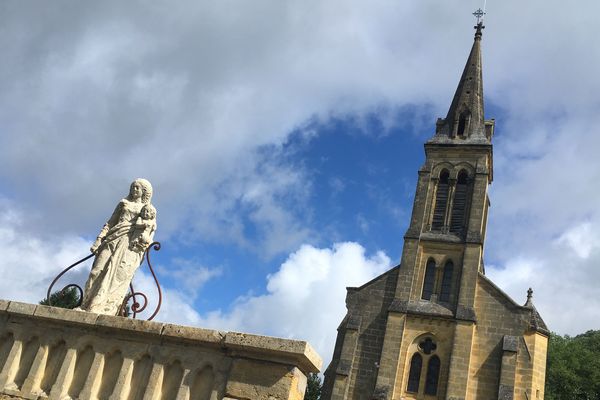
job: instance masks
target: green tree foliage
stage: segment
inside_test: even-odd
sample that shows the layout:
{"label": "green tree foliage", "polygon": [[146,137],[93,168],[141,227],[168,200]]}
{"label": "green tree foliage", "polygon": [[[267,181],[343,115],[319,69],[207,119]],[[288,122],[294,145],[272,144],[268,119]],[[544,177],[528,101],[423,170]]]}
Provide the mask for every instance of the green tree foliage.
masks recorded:
{"label": "green tree foliage", "polygon": [[[79,300],[79,293],[77,289],[73,287],[71,287],[63,291],[57,291],[51,294],[50,297],[51,302],[54,307],[64,308],[71,309],[75,308]],[[44,305],[49,305],[48,298],[46,298],[39,302],[39,304]]]}
{"label": "green tree foliage", "polygon": [[551,334],[549,340],[545,400],[600,400],[600,331],[589,331],[583,334],[573,337]]}
{"label": "green tree foliage", "polygon": [[322,384],[321,379],[317,374],[310,373],[307,377],[307,388],[305,394],[304,400],[319,400],[321,397]]}

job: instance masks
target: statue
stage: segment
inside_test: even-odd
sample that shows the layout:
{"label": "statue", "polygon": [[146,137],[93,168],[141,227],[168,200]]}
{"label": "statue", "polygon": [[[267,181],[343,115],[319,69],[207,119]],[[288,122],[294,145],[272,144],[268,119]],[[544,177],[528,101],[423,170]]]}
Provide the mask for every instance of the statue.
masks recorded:
{"label": "statue", "polygon": [[85,286],[82,305],[77,309],[101,314],[116,315],[121,306],[135,272],[141,263],[145,251],[152,242],[156,227],[156,209],[150,203],[152,195],[152,187],[149,181],[142,179],[137,179],[131,184],[129,195],[120,201],[112,215],[102,229],[90,249],[95,255],[93,266]]}

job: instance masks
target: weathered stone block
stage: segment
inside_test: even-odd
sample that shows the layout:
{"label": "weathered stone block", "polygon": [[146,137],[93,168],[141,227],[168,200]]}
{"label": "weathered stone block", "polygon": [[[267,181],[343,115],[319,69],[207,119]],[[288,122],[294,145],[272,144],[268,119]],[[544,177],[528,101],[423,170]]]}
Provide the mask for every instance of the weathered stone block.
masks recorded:
{"label": "weathered stone block", "polygon": [[196,343],[203,343],[208,345],[212,344],[216,346],[220,346],[224,340],[226,333],[220,331],[170,324],[164,324],[164,327],[162,331],[162,338],[177,341],[188,341]]}
{"label": "weathered stone block", "polygon": [[98,316],[94,324],[99,327],[106,327],[112,329],[116,329],[131,332],[137,332],[145,334],[161,335],[164,325],[164,324],[157,322],[140,320],[129,318],[105,315],[98,315]]}
{"label": "weathered stone block", "polygon": [[513,352],[517,352],[518,350],[519,339],[517,336],[505,335],[503,339],[503,350],[506,351]]}
{"label": "weathered stone block", "polygon": [[36,305],[31,304],[12,301],[11,301],[7,307],[7,311],[15,315],[33,315],[35,311],[36,307]]}
{"label": "weathered stone block", "polygon": [[42,305],[38,305],[35,310],[34,315],[41,318],[60,321],[66,321],[84,324],[95,324],[99,314],[97,314],[61,308]]}

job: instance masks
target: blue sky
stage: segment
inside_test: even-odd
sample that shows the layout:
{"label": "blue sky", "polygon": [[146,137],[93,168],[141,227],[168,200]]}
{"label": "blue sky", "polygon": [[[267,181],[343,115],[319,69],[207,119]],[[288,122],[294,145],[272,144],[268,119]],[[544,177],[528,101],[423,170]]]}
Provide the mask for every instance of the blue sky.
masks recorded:
{"label": "blue sky", "polygon": [[[478,1],[405,1],[308,0],[301,2],[228,0],[219,2],[140,2],[66,3],[4,2],[0,14],[0,156],[0,298],[32,302],[41,299],[50,280],[62,267],[83,256],[116,203],[126,195],[130,181],[140,176],[152,181],[158,213],[157,239],[164,245],[154,260],[165,291],[165,305],[158,319],[190,325],[308,339],[328,362],[338,324],[344,314],[345,286],[360,285],[398,263],[412,204],[417,172],[424,159],[423,144],[434,132],[436,118],[445,116],[473,39],[471,12],[483,5]],[[597,160],[600,50],[592,47],[598,4],[583,0],[575,10],[556,0],[510,1],[489,2],[483,42],[484,86],[487,118],[495,118],[494,175],[485,259],[487,274],[520,303],[529,285],[534,287],[534,302],[553,331],[572,334],[599,328],[600,304],[596,282],[600,279],[600,216],[598,212],[600,164]],[[138,274],[135,284],[151,292],[148,273]],[[85,279],[84,267],[72,275],[76,281]]]}

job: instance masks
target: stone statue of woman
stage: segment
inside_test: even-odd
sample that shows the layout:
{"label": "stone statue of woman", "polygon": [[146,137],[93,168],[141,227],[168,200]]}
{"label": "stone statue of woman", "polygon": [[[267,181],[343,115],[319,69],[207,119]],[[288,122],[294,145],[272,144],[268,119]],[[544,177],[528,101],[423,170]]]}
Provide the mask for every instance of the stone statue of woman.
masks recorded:
{"label": "stone statue of woman", "polygon": [[129,195],[120,201],[112,215],[104,226],[91,248],[92,253],[96,255],[90,274],[85,286],[83,298],[80,309],[91,312],[110,315],[116,315],[127,293],[129,285],[135,272],[140,265],[145,250],[152,242],[156,226],[156,211],[150,203],[152,195],[152,187],[149,181],[142,179],[136,179],[130,186]]}

